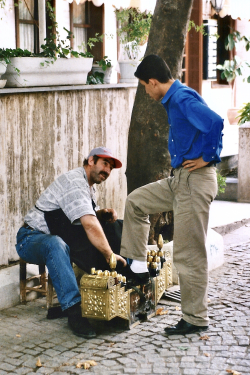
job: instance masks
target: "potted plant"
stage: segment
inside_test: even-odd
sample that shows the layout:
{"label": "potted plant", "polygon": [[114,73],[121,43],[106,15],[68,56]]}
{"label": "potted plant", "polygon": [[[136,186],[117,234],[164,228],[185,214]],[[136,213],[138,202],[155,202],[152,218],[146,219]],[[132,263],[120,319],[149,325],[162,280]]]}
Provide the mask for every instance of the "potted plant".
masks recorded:
{"label": "potted plant", "polygon": [[112,71],[112,66],[111,61],[112,60],[108,59],[108,56],[104,56],[100,61],[95,61],[92,67],[92,71],[94,75],[96,71],[97,72],[105,74],[104,75],[103,79],[104,83],[110,84],[110,80]]}
{"label": "potted plant", "polygon": [[141,46],[145,45],[147,41],[151,25],[152,16],[151,12],[146,11],[142,12],[137,8],[126,8],[122,9],[115,9],[116,17],[119,25],[117,31],[121,46],[123,49],[122,57],[119,59],[120,73],[121,75],[120,82],[137,82],[137,80],[134,76],[134,73],[139,63],[138,58],[138,54]]}
{"label": "potted plant", "polygon": [[97,34],[95,38],[90,38],[83,52],[74,51],[69,45],[69,41],[72,36],[71,32],[64,28],[68,35],[65,41],[61,40],[57,28],[57,24],[54,19],[54,10],[48,0],[46,4],[53,26],[50,28],[55,31],[50,33],[49,37],[45,39],[45,43],[41,45],[42,51],[36,55],[27,50],[23,50],[19,48],[15,49],[0,49],[0,62],[4,61],[7,65],[6,73],[2,77],[7,80],[7,87],[51,86],[58,85],[74,85],[85,84],[87,79],[87,73],[91,70],[93,61],[93,55],[87,49],[87,47],[92,48],[96,42],[102,41],[102,37]]}
{"label": "potted plant", "polygon": [[6,80],[2,79],[1,80],[1,76],[6,72],[7,65],[4,60],[2,61],[0,61],[0,88],[3,88],[5,86],[6,82]]}
{"label": "potted plant", "polygon": [[243,107],[237,112],[241,114],[235,118],[240,119],[238,120],[238,124],[241,125],[247,122],[250,122],[250,102],[246,103],[245,103]]}

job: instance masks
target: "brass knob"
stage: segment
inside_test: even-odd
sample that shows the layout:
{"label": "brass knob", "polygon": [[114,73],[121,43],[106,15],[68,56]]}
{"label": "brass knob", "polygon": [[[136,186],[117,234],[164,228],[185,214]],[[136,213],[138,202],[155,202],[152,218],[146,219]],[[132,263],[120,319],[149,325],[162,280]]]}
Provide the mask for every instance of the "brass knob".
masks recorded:
{"label": "brass knob", "polygon": [[161,249],[162,249],[163,245],[163,238],[161,234],[159,234],[158,241],[158,248]]}
{"label": "brass knob", "polygon": [[153,257],[151,255],[147,257],[147,260],[149,263],[153,261]]}
{"label": "brass knob", "polygon": [[109,264],[112,271],[115,270],[117,263],[116,257],[114,253],[112,253],[110,257],[110,259]]}

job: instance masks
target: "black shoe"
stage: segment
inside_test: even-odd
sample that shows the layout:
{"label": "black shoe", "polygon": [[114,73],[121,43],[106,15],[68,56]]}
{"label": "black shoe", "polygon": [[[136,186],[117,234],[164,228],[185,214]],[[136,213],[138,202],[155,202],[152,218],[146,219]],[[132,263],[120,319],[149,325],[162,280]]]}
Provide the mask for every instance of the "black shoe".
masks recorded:
{"label": "black shoe", "polygon": [[164,329],[166,334],[169,335],[184,335],[192,333],[194,333],[202,331],[206,331],[208,328],[208,326],[197,326],[189,323],[182,319],[177,323],[177,325],[176,326],[168,328],[168,327]]}
{"label": "black shoe", "polygon": [[83,337],[88,339],[96,337],[96,333],[93,328],[90,324],[87,318],[83,318],[81,312],[81,308],[80,303],[78,303],[67,309],[68,317],[68,322],[69,326],[75,335],[78,336]]}
{"label": "black shoe", "polygon": [[53,306],[49,308],[48,307],[47,315],[47,319],[56,319],[65,317],[69,316],[67,314],[67,310],[62,311],[61,306]]}
{"label": "black shoe", "polygon": [[139,273],[134,273],[131,269],[129,265],[127,264],[121,271],[123,276],[126,276],[127,281],[127,285],[135,286],[140,285],[144,285],[148,283],[150,279],[150,275],[149,272]]}

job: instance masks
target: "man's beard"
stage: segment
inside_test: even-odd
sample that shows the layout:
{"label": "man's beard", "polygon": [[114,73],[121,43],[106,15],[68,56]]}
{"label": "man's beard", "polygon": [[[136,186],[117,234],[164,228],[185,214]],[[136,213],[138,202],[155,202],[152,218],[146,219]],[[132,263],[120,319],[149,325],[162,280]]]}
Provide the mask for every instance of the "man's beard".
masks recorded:
{"label": "man's beard", "polygon": [[[96,184],[100,184],[100,183],[105,181],[108,177],[109,175],[105,172],[99,172],[97,176],[98,177],[94,179]],[[102,178],[101,181],[99,175],[100,177],[100,175],[106,178],[103,180]]]}

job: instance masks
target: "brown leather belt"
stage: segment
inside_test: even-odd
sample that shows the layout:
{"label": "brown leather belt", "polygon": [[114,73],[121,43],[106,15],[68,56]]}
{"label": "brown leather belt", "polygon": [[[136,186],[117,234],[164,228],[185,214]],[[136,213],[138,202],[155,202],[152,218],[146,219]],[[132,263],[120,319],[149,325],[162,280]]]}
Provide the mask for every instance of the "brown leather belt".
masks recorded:
{"label": "brown leather belt", "polygon": [[27,229],[29,229],[33,230],[32,226],[31,228],[29,224],[28,226],[28,224],[24,222],[25,223],[21,226]]}

